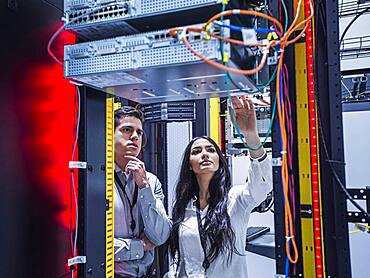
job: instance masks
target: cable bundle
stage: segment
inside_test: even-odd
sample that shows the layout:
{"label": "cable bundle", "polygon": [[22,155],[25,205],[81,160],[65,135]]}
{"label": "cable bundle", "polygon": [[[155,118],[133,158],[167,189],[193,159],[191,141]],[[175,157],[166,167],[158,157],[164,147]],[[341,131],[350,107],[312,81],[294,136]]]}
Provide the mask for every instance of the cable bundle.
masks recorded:
{"label": "cable bundle", "polygon": [[[246,10],[224,10],[227,3],[223,3],[223,11],[217,14],[211,18],[204,24],[203,28],[174,28],[170,30],[170,35],[183,41],[184,43],[191,52],[208,64],[226,72],[226,76],[233,82],[228,72],[237,74],[250,75],[258,73],[265,65],[266,61],[271,49],[278,47],[279,58],[277,67],[273,77],[277,76],[276,81],[276,95],[272,115],[272,121],[275,113],[275,109],[277,106],[281,139],[281,146],[282,166],[281,170],[283,187],[285,223],[286,253],[289,261],[287,261],[287,273],[289,267],[289,262],[296,264],[298,260],[298,251],[295,236],[294,225],[295,217],[294,213],[295,209],[294,204],[294,177],[291,173],[292,163],[293,132],[292,127],[291,106],[289,98],[288,85],[288,72],[286,67],[283,62],[284,58],[284,51],[286,47],[296,42],[304,36],[306,30],[310,24],[314,13],[312,0],[308,0],[310,9],[309,16],[300,21],[301,9],[303,5],[303,1],[299,0],[294,19],[288,29],[287,26],[288,18],[285,5],[283,0],[281,2],[285,11],[285,29],[279,20],[270,15],[256,11]],[[211,37],[216,38],[223,42],[251,47],[261,47],[263,55],[257,68],[244,70],[228,67],[226,64],[228,59],[222,54],[223,64],[217,62],[206,58],[201,54],[193,49],[187,38],[189,32],[201,33],[206,37]],[[244,41],[225,37],[212,33],[213,25],[222,28],[229,28],[236,31],[242,31],[243,27],[231,25],[225,25],[222,18],[233,15],[239,15],[254,16],[266,19],[273,24],[274,28],[268,29],[253,29],[257,32],[275,33],[271,40],[266,40],[261,43],[248,43]],[[248,149],[255,150],[246,144],[234,119],[235,126],[243,143]],[[293,34],[303,27],[299,34],[292,38]],[[231,116],[234,117],[234,110],[231,103]],[[257,148],[258,149],[262,148],[266,140]]]}

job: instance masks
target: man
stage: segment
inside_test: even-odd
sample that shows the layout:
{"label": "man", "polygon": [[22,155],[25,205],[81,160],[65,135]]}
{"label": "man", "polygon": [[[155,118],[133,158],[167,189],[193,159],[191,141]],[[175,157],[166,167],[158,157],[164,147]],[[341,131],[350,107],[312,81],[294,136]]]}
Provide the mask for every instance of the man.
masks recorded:
{"label": "man", "polygon": [[151,268],[154,258],[154,247],[162,244],[168,239],[170,231],[171,225],[162,202],[164,197],[160,182],[155,175],[146,171],[144,163],[137,158],[142,146],[144,133],[143,128],[143,116],[141,111],[129,106],[125,106],[115,111],[115,130],[114,134],[115,146],[115,187],[114,204],[115,238],[114,242],[115,248],[115,278],[151,277],[152,270]]}

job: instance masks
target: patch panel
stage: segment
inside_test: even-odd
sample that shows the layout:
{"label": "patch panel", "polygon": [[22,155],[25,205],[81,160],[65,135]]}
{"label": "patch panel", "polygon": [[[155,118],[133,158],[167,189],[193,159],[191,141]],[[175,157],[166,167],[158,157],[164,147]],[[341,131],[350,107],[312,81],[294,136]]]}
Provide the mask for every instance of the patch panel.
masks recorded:
{"label": "patch panel", "polygon": [[[128,35],[138,33],[164,29],[179,26],[190,25],[205,21],[215,14],[221,11],[221,4],[222,0],[101,0],[66,0],[64,3],[64,11],[66,22],[65,29],[72,31],[80,36],[81,39],[88,40],[95,40],[110,37],[110,38],[122,35]],[[247,1],[233,0],[230,4],[231,8],[242,9],[248,9],[254,0]]]}

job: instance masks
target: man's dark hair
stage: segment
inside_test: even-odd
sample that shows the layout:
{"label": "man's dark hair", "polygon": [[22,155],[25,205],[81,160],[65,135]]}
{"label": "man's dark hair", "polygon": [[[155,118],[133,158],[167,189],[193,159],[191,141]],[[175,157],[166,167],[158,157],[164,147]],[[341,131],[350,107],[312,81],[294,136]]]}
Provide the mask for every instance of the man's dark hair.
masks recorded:
{"label": "man's dark hair", "polygon": [[114,117],[114,126],[115,128],[119,125],[121,120],[125,117],[133,117],[138,118],[141,122],[143,125],[144,121],[144,116],[141,110],[131,106],[124,106],[120,108],[115,110]]}

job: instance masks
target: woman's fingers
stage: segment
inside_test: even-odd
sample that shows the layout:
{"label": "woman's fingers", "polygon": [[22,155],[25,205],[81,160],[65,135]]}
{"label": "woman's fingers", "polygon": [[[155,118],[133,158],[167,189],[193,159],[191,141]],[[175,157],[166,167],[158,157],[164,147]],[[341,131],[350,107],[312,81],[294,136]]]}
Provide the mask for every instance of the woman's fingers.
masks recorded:
{"label": "woman's fingers", "polygon": [[244,107],[245,107],[249,110],[253,111],[255,109],[254,104],[252,100],[245,97],[244,96],[242,100],[243,100]]}
{"label": "woman's fingers", "polygon": [[231,98],[234,109],[238,109],[243,108],[243,104],[242,103],[239,99],[238,97],[233,97]]}
{"label": "woman's fingers", "polygon": [[242,97],[241,100],[242,101],[244,106],[246,109],[246,110],[250,110],[250,104],[247,98],[246,97]]}
{"label": "woman's fingers", "polygon": [[237,97],[232,97],[232,102],[234,109],[240,109],[244,108],[247,110],[254,110],[254,104],[252,100],[247,98],[246,96],[241,96]]}

